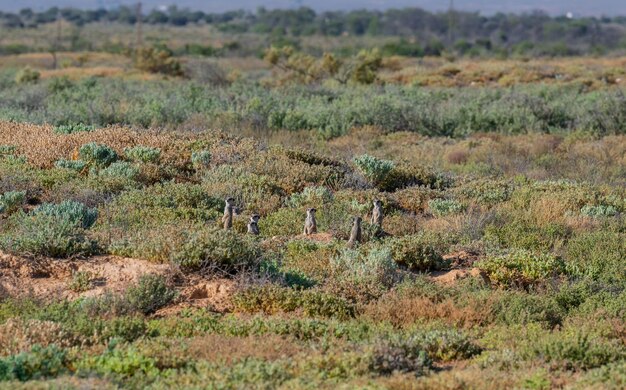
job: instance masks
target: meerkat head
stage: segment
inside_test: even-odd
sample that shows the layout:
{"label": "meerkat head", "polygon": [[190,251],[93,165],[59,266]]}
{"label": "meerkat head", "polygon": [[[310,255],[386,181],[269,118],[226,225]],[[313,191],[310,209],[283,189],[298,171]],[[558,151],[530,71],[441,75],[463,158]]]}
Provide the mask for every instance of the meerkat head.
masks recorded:
{"label": "meerkat head", "polygon": [[358,216],[357,216],[353,218],[354,223],[359,224],[362,222],[362,218]]}
{"label": "meerkat head", "polygon": [[316,211],[316,209],[314,208],[311,208],[307,209],[307,214],[310,215],[315,215]]}
{"label": "meerkat head", "polygon": [[235,202],[234,198],[230,197],[229,197],[225,199],[226,204],[230,206],[234,205],[234,200]]}
{"label": "meerkat head", "polygon": [[255,224],[259,221],[260,217],[260,215],[258,214],[252,214],[250,218],[250,221],[255,223]]}
{"label": "meerkat head", "polygon": [[377,199],[373,201],[374,206],[377,207],[381,207],[382,205],[382,201],[378,199]]}

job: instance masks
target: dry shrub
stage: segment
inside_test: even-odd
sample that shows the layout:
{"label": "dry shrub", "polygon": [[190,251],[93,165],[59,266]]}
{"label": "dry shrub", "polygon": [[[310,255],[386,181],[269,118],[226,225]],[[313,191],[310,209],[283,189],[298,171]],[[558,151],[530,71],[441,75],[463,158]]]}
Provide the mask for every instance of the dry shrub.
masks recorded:
{"label": "dry shrub", "polygon": [[92,142],[106,145],[114,149],[118,154],[122,155],[124,148],[140,145],[160,148],[163,153],[162,163],[184,166],[188,163],[190,156],[190,151],[186,150],[186,143],[184,137],[175,134],[155,131],[138,131],[118,126],[114,126],[96,130],[92,132],[84,132],[67,135],[63,134],[54,134],[52,126],[45,125],[41,126],[25,123],[0,122],[0,144],[16,145],[18,154],[25,156],[31,164],[44,168],[50,168],[55,161],[64,158],[75,158],[78,150],[82,145]]}
{"label": "dry shrub", "polygon": [[383,223],[383,230],[393,236],[402,236],[415,234],[421,231],[424,226],[424,219],[420,216],[401,213],[395,213],[384,217]]}
{"label": "dry shrub", "polygon": [[424,297],[412,297],[402,296],[395,292],[391,292],[377,301],[364,307],[362,315],[367,318],[377,322],[387,322],[396,327],[402,328],[409,327],[417,323],[425,323],[437,320],[453,326],[464,328],[487,325],[493,321],[490,302],[486,302],[467,296],[467,302],[462,306],[456,303],[451,299],[445,299],[437,302]]}
{"label": "dry shrub", "polygon": [[457,148],[450,151],[446,154],[446,158],[449,163],[454,164],[462,164],[466,163],[469,157],[469,151],[459,148]]}
{"label": "dry shrub", "polygon": [[49,321],[27,320],[16,318],[11,318],[0,326],[0,355],[6,356],[31,350],[32,347],[37,344],[44,346],[55,344],[61,348],[74,346],[82,343],[80,339],[76,338],[73,334],[63,329],[62,325]]}
{"label": "dry shrub", "polygon": [[440,196],[440,192],[423,186],[415,186],[396,191],[393,195],[393,199],[399,207],[407,211],[415,213],[421,213],[426,209],[428,201],[436,197]]}
{"label": "dry shrub", "polygon": [[211,362],[221,362],[230,363],[241,360],[250,359],[274,360],[293,357],[304,350],[295,340],[275,335],[271,335],[240,337],[232,337],[213,334],[194,338],[189,340],[189,344],[188,357],[200,360],[205,360]]}

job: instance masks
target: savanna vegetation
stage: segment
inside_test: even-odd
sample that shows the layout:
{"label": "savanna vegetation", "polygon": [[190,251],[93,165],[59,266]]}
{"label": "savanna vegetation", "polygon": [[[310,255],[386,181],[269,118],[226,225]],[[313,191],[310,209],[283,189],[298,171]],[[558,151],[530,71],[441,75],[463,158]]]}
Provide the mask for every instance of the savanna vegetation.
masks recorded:
{"label": "savanna vegetation", "polygon": [[[389,51],[387,44],[399,41],[423,50],[444,28],[423,32],[415,16],[436,22],[447,15],[396,11],[317,15],[306,10],[210,15],[171,9],[146,14],[143,46],[133,46],[133,22],[123,7],[114,12],[62,10],[62,37],[49,43],[35,39],[58,27],[56,11],[3,14],[5,41],[25,45],[24,51],[0,56],[0,388],[264,388],[485,389],[515,388],[622,389],[626,384],[626,134],[625,61],[621,57],[530,58],[508,55],[502,60],[482,51],[473,59],[444,44],[440,53]],[[598,23],[595,43],[623,40],[623,18],[568,20],[533,14],[518,17],[515,22],[557,27]],[[483,17],[459,13],[457,20],[480,20],[475,37],[511,31],[512,16]],[[307,209],[316,209],[317,234],[302,235]],[[347,244],[355,216],[362,218],[360,242]],[[225,230],[223,217],[226,198],[233,198],[232,226]],[[382,226],[370,219],[374,200],[382,201]],[[250,217],[259,214],[258,235],[248,233]],[[582,33],[575,35],[581,53],[591,53]],[[512,52],[514,45],[494,44],[488,50]],[[207,36],[204,45],[219,51],[188,49]],[[322,28],[334,20],[338,34]],[[358,50],[341,50],[354,43]]]}

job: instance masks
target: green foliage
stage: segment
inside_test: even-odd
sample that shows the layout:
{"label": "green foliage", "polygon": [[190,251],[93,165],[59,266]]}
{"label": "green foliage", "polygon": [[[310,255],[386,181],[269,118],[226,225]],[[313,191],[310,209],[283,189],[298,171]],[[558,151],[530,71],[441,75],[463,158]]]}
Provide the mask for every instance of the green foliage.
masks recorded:
{"label": "green foliage", "polygon": [[99,176],[101,176],[128,180],[132,180],[136,179],[140,172],[140,169],[134,165],[128,162],[124,161],[117,161],[119,162],[114,162],[97,172]]}
{"label": "green foliage", "polygon": [[90,372],[94,372],[103,375],[114,375],[121,379],[128,379],[136,375],[155,375],[159,373],[155,360],[143,355],[134,348],[118,348],[116,343],[110,343],[107,349],[103,354],[94,356],[89,356],[78,362],[78,371],[86,374]]}
{"label": "green foliage", "polygon": [[395,167],[395,165],[393,161],[379,159],[369,155],[365,154],[360,156],[355,157],[353,161],[359,170],[375,185],[382,182],[385,178]]}
{"label": "green foliage", "polygon": [[98,210],[94,208],[89,208],[80,202],[68,200],[58,204],[46,203],[39,205],[33,212],[34,215],[43,215],[53,217],[63,221],[67,221],[71,224],[87,229],[94,225],[98,216]]}
{"label": "green foliage", "polygon": [[15,379],[21,381],[25,381],[37,379],[53,378],[65,373],[69,372],[69,366],[71,362],[66,351],[53,344],[46,347],[35,345],[30,352],[25,352],[0,359],[0,380],[8,380]]}
{"label": "green foliage", "polygon": [[0,195],[0,213],[11,213],[17,210],[25,203],[26,199],[26,191],[9,191]]}
{"label": "green foliage", "polygon": [[594,217],[609,217],[614,216],[618,214],[618,210],[614,206],[608,205],[586,205],[579,211],[582,215]]}
{"label": "green foliage", "polygon": [[133,309],[147,315],[152,313],[170,303],[176,296],[175,290],[169,288],[165,281],[164,277],[157,275],[147,274],[141,276],[135,285],[129,287],[125,294],[126,298]]}
{"label": "green foliage", "polygon": [[97,128],[92,125],[88,125],[81,123],[73,123],[75,124],[70,124],[55,126],[53,131],[57,134],[71,134],[83,132],[89,132],[93,131]]}
{"label": "green foliage", "polygon": [[138,48],[134,54],[134,66],[141,71],[152,73],[159,73],[171,76],[180,76],[183,74],[182,67],[179,61],[172,56],[172,52],[164,48]]}
{"label": "green foliage", "polygon": [[524,250],[516,250],[503,255],[491,256],[478,262],[476,266],[486,272],[490,280],[494,283],[504,287],[519,286],[527,286],[541,283],[561,275],[565,269],[565,264],[561,259],[550,254],[538,254]]}
{"label": "green foliage", "polygon": [[331,258],[330,263],[332,273],[334,278],[338,280],[343,284],[352,285],[365,290],[374,295],[379,295],[385,290],[392,286],[398,277],[397,272],[397,265],[392,258],[391,251],[386,248],[372,248],[366,253],[362,253],[362,251],[350,249],[344,249],[338,255]]}
{"label": "green foliage", "polygon": [[319,207],[325,204],[331,203],[333,200],[333,194],[327,187],[319,186],[314,186],[310,187],[306,187],[302,192],[293,194],[291,196],[286,202],[288,206],[297,208],[308,207]]}
{"label": "green foliage", "polygon": [[124,153],[126,158],[130,160],[135,162],[152,163],[157,163],[161,157],[161,149],[145,146],[138,145],[138,146],[124,148]]}
{"label": "green foliage", "polygon": [[79,172],[83,171],[87,165],[88,164],[84,161],[80,160],[74,160],[60,159],[55,162],[55,167],[60,168],[67,169]]}
{"label": "green foliage", "polygon": [[4,250],[14,253],[46,256],[64,258],[80,254],[87,255],[94,252],[94,243],[86,238],[80,222],[62,215],[57,215],[42,213],[34,213],[30,216],[22,211],[11,215],[10,222],[12,229],[0,235],[0,247]]}
{"label": "green foliage", "polygon": [[94,275],[88,271],[79,271],[77,272],[73,272],[72,279],[69,284],[69,289],[77,293],[81,293],[90,290],[92,287],[92,279],[94,279]]}
{"label": "green foliage", "polygon": [[453,214],[457,214],[465,210],[465,206],[459,202],[454,200],[440,199],[433,199],[428,202],[428,206],[431,211],[435,216],[440,217],[449,215]]}
{"label": "green foliage", "polygon": [[624,233],[602,232],[595,232],[583,233],[575,237],[567,243],[565,257],[565,267],[566,273],[574,277],[583,278],[610,283],[620,283],[626,281],[626,269],[623,264],[623,261],[626,256],[626,238]]}
{"label": "green foliage", "polygon": [[15,82],[18,84],[26,84],[37,83],[39,80],[41,75],[40,72],[29,67],[25,67],[19,70],[15,77]]}
{"label": "green foliage", "polygon": [[106,167],[117,160],[118,156],[116,152],[108,146],[104,145],[100,145],[94,142],[83,145],[79,150],[79,155],[81,159],[91,165],[98,167]]}
{"label": "green foliage", "polygon": [[205,229],[197,231],[189,231],[187,237],[182,245],[174,250],[171,255],[171,260],[175,263],[186,269],[193,270],[199,270],[212,267],[217,267],[218,269],[237,270],[248,268],[254,266],[258,259],[259,253],[256,243],[251,239],[240,235],[230,230],[214,229]]}
{"label": "green foliage", "polygon": [[206,150],[201,150],[203,151],[198,151],[192,152],[191,156],[191,160],[192,164],[196,169],[205,168],[209,167],[211,160],[212,157],[210,152]]}
{"label": "green foliage", "polygon": [[376,345],[373,351],[370,365],[370,369],[380,374],[387,375],[397,372],[409,372],[419,376],[427,374],[432,365],[432,361],[429,358],[427,352],[423,350],[420,340],[409,338],[405,339],[401,338],[392,338],[383,340]]}
{"label": "green foliage", "polygon": [[289,288],[284,288],[273,285],[258,287],[252,287],[237,293],[233,300],[236,310],[250,313],[261,312],[269,314],[292,312],[300,309],[305,315],[313,317],[325,317],[342,319],[344,320],[355,316],[355,307],[344,299],[330,294],[315,290],[296,290]]}
{"label": "green foliage", "polygon": [[446,263],[436,249],[430,242],[429,238],[423,235],[410,235],[412,236],[396,237],[387,241],[393,258],[396,263],[411,270],[422,272],[441,269],[445,267]]}

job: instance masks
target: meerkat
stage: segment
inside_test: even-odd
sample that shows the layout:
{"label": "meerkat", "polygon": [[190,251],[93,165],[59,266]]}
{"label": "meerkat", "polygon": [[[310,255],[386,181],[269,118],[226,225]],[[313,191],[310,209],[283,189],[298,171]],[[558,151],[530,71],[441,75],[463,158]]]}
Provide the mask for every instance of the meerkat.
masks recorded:
{"label": "meerkat", "polygon": [[374,206],[372,211],[371,224],[373,225],[377,225],[379,228],[382,227],[383,219],[382,201],[378,200],[374,200],[373,202]]}
{"label": "meerkat", "polygon": [[225,205],[224,212],[222,220],[224,228],[228,230],[232,228],[233,217],[234,207],[234,198],[230,197],[225,200]]}
{"label": "meerkat", "polygon": [[257,222],[256,222],[252,220],[248,223],[247,227],[248,229],[248,234],[254,235],[258,235],[260,234]]}
{"label": "meerkat", "polygon": [[307,215],[304,226],[304,235],[310,235],[316,233],[317,233],[317,229],[316,220],[315,216],[316,210],[315,208],[310,208],[308,209],[307,210]]}
{"label": "meerkat", "polygon": [[247,226],[248,228],[248,234],[256,235],[260,234],[258,226],[258,222],[260,218],[261,217],[257,214],[253,214],[250,218],[250,220]]}
{"label": "meerkat", "polygon": [[362,239],[361,225],[362,219],[361,217],[354,217],[353,220],[353,226],[351,231],[349,240],[347,245],[350,249],[354,247],[356,243],[360,243]]}

